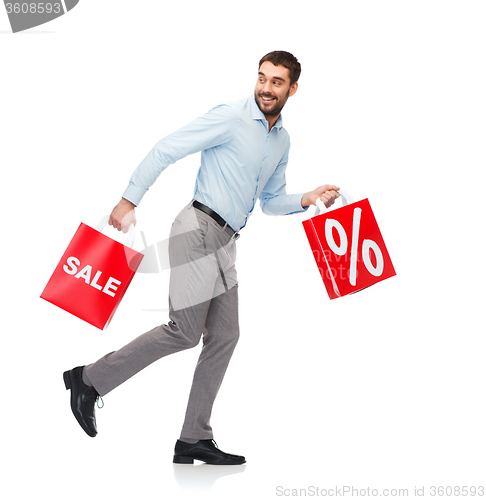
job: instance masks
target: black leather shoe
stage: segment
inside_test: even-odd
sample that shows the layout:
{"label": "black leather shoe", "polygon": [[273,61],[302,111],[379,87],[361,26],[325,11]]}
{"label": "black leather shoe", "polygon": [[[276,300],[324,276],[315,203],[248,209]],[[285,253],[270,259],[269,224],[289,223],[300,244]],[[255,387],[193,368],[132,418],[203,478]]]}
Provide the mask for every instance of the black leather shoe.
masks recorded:
{"label": "black leather shoe", "polygon": [[226,453],[218,449],[214,439],[207,439],[205,440],[199,440],[196,444],[191,444],[178,440],[176,442],[173,462],[181,464],[193,464],[195,459],[206,462],[207,464],[214,465],[240,465],[246,462],[245,457]]}
{"label": "black leather shoe", "polygon": [[99,396],[96,390],[92,387],[85,384],[82,380],[82,373],[85,366],[80,366],[68,371],[64,372],[63,376],[65,385],[67,390],[71,389],[71,398],[70,402],[72,411],[76,419],[83,429],[90,437],[96,437],[97,431],[94,406]]}

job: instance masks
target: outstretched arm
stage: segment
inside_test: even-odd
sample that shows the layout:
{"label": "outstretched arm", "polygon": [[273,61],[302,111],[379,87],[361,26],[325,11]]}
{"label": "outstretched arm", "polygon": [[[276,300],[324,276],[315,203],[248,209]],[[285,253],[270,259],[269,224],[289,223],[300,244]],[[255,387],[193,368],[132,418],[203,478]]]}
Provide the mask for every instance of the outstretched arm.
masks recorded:
{"label": "outstretched arm", "polygon": [[204,115],[198,118],[189,124],[159,141],[135,170],[132,176],[128,187],[123,194],[121,200],[113,210],[108,223],[120,231],[127,232],[131,223],[135,223],[135,208],[140,202],[143,196],[165,168],[188,155],[222,144],[231,139],[239,121],[240,116],[237,110],[225,105],[221,105],[214,108]]}

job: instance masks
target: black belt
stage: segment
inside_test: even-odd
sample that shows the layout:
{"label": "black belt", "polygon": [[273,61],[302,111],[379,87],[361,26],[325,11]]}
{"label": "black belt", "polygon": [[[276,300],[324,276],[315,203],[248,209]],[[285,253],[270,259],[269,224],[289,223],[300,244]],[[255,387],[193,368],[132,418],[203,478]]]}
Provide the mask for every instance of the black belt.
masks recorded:
{"label": "black belt", "polygon": [[201,203],[196,200],[193,201],[193,206],[199,210],[207,214],[214,220],[222,227],[226,227],[233,231],[232,239],[238,239],[240,235],[238,232],[234,231],[232,227],[227,224],[225,220],[217,213],[205,205]]}

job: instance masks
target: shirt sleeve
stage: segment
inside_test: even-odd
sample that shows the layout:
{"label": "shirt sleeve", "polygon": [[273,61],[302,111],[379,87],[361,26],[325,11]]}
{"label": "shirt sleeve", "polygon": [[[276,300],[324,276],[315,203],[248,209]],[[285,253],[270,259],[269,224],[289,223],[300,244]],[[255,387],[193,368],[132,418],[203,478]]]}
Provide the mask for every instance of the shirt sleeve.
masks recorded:
{"label": "shirt sleeve", "polygon": [[288,161],[289,148],[278,165],[276,169],[265,185],[260,196],[260,205],[263,212],[267,215],[289,215],[306,211],[308,207],[302,207],[301,203],[302,197],[304,193],[296,194],[286,194],[286,181],[285,172]]}
{"label": "shirt sleeve", "polygon": [[198,118],[189,124],[157,142],[153,148],[132,174],[129,184],[122,197],[138,206],[142,198],[161,173],[170,165],[187,156],[225,143],[231,140],[236,130],[239,119],[239,114],[235,108],[227,105],[221,105],[214,108],[204,115]]}

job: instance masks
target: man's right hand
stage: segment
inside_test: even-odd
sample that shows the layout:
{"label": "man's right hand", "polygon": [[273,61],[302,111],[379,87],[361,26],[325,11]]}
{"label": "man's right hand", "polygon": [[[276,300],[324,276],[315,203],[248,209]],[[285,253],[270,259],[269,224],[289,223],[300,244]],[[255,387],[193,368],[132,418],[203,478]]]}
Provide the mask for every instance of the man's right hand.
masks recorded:
{"label": "man's right hand", "polygon": [[122,198],[120,202],[116,205],[111,214],[108,223],[119,231],[128,232],[129,227],[133,222],[134,226],[136,224],[135,209],[135,205],[126,199]]}

